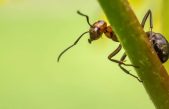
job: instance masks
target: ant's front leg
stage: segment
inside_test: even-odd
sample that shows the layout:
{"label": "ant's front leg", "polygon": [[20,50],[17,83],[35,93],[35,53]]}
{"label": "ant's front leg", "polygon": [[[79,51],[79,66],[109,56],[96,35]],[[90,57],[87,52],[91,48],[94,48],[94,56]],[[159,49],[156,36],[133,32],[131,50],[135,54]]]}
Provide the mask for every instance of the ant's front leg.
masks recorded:
{"label": "ant's front leg", "polygon": [[127,74],[128,74],[133,77],[135,78],[140,82],[142,82],[142,80],[141,80],[136,76],[132,74],[127,70],[123,67],[120,65],[130,66],[137,67],[131,64],[126,64],[123,62],[127,55],[124,53],[121,59],[119,60],[121,61],[117,60],[111,58],[116,55],[121,49],[122,47],[120,43],[118,47],[115,51],[113,51],[108,57],[108,59],[113,62],[118,63],[120,68]]}

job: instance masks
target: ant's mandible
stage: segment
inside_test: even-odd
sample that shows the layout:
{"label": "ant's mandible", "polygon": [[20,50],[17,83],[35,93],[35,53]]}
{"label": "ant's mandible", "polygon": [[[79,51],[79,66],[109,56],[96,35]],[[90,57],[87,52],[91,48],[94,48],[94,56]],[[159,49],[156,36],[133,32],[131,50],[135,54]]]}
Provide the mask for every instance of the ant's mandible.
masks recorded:
{"label": "ant's mandible", "polygon": [[[84,34],[88,33],[90,34],[90,38],[88,40],[89,44],[90,43],[95,40],[99,39],[102,35],[104,33],[107,38],[111,39],[116,42],[119,42],[116,36],[111,27],[112,26],[107,26],[107,23],[105,21],[101,20],[99,20],[93,24],[92,25],[89,21],[89,17],[88,16],[84,14],[79,11],[77,11],[78,14],[82,16],[86,17],[87,22],[89,26],[90,26],[89,31],[87,31],[81,34],[75,42],[59,54],[57,62],[58,60],[58,63],[60,59],[63,54],[69,49],[77,44],[80,39],[81,39]],[[143,19],[141,24],[144,29],[144,27],[145,23],[149,15],[150,17],[150,31],[146,32],[147,36],[148,36],[149,40],[156,52],[158,56],[162,63],[166,62],[168,60],[169,56],[169,44],[168,42],[162,34],[153,32],[152,29],[153,29],[152,14],[151,10],[148,10]],[[143,82],[138,77],[132,74],[121,65],[128,66],[130,66],[137,67],[137,66],[130,64],[125,64],[124,61],[127,55],[126,54],[126,53],[123,54],[120,60],[111,59],[121,50],[122,47],[120,43],[119,45],[108,57],[109,60],[113,62],[118,63],[119,67],[127,74],[135,78],[140,82]]]}

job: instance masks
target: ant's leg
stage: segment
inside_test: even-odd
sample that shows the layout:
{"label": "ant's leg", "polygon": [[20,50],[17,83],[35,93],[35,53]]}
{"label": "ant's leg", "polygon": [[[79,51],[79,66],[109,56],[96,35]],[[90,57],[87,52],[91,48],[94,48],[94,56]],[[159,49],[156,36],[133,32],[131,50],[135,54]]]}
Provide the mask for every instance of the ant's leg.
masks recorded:
{"label": "ant's leg", "polygon": [[120,43],[119,45],[116,49],[116,50],[111,53],[108,57],[109,60],[116,63],[122,63],[119,61],[111,58],[114,56],[120,51],[122,47]]}
{"label": "ant's leg", "polygon": [[147,20],[148,16],[150,16],[150,28],[152,32],[153,24],[152,13],[150,9],[149,9],[145,15],[143,19],[141,24],[143,28],[144,28],[146,20]]}
{"label": "ant's leg", "polygon": [[121,61],[119,61],[111,58],[114,56],[121,50],[122,46],[119,44],[118,48],[108,56],[108,59],[113,62],[118,63],[120,67],[125,73],[130,75],[131,76],[135,78],[140,82],[142,82],[138,77],[132,74],[120,65],[123,65],[121,64],[125,65],[127,65],[123,63],[124,60],[126,56],[126,54],[123,55],[121,59]]}
{"label": "ant's leg", "polygon": [[[119,63],[120,67],[122,65],[128,66],[132,66],[136,68],[137,68],[139,67],[131,64]],[[125,58],[127,57],[126,53],[124,53],[121,58],[120,61],[123,62],[124,62]]]}
{"label": "ant's leg", "polygon": [[109,55],[108,58],[110,61],[117,63],[121,65],[129,66],[138,67],[131,64],[126,64],[123,62],[126,56],[125,54],[123,57],[124,59],[119,60],[121,61],[117,60],[111,58],[116,55],[121,49],[122,47],[120,43],[118,47],[118,48]]}
{"label": "ant's leg", "polygon": [[[138,79],[140,78],[132,74],[127,70],[123,67],[122,66],[121,62],[120,64],[119,62],[119,67],[127,74],[128,74],[133,77],[135,78],[140,82],[142,82],[142,80]],[[122,63],[124,61],[127,55],[125,54],[127,53],[124,53],[120,60]],[[131,65],[130,66],[136,67],[138,66]]]}

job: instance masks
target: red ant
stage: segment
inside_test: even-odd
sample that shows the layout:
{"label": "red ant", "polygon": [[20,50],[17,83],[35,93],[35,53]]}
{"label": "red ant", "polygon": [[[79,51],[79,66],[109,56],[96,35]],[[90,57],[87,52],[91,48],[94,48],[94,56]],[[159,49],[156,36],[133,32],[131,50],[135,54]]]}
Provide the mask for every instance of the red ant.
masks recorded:
{"label": "red ant", "polygon": [[[102,35],[104,33],[107,38],[111,39],[116,42],[119,42],[118,39],[112,29],[111,26],[107,26],[107,23],[105,21],[101,20],[99,20],[92,25],[89,21],[89,17],[88,16],[84,14],[79,11],[77,11],[78,14],[82,16],[86,17],[87,22],[89,26],[90,26],[89,31],[87,31],[80,35],[76,41],[70,46],[60,53],[60,54],[57,61],[59,62],[60,59],[63,54],[69,49],[77,44],[80,39],[81,39],[84,34],[88,33],[90,34],[90,38],[88,40],[89,44],[90,43],[95,40],[99,39]],[[152,20],[152,14],[151,10],[148,10],[146,14],[143,19],[141,24],[144,29],[144,27],[145,23],[149,15],[150,17],[150,29],[151,31],[146,32],[150,41],[156,52],[158,56],[163,63],[168,60],[169,56],[169,46],[168,42],[164,37],[164,36],[159,33],[152,32],[153,25]],[[120,43],[119,45],[108,57],[109,60],[113,62],[118,63],[119,66],[125,73],[130,75],[135,78],[140,82],[143,82],[138,77],[132,74],[121,65],[128,66],[132,66],[137,68],[139,66],[137,66],[130,64],[125,64],[124,61],[127,55],[126,54],[126,53],[123,54],[120,60],[111,59],[121,50],[122,47]]]}

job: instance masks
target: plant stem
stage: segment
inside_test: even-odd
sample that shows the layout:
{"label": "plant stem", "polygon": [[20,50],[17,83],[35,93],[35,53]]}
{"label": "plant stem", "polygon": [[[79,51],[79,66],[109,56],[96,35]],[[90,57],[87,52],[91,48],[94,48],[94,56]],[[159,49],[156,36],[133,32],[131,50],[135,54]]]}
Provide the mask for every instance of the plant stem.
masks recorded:
{"label": "plant stem", "polygon": [[132,63],[133,64],[139,66],[139,68],[136,68],[137,73],[140,78],[143,82],[143,84],[146,90],[157,109],[169,109],[169,77],[165,69],[158,58],[156,53],[152,47],[145,32],[144,31],[131,8],[127,0],[98,0],[106,15],[115,32],[118,36],[118,38],[123,47],[124,48]]}

